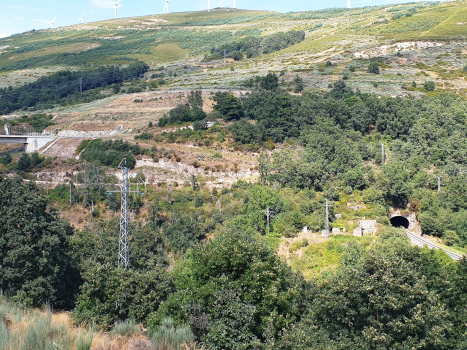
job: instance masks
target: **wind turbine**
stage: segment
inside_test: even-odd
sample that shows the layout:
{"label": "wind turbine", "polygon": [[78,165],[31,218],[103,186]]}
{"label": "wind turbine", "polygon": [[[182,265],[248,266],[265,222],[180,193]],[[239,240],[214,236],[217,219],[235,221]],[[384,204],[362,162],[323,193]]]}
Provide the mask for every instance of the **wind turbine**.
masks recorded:
{"label": "wind turbine", "polygon": [[47,21],[46,23],[50,24],[52,29],[54,29],[54,23],[56,19],[58,16],[56,16],[53,21],[49,23]]}
{"label": "wind turbine", "polygon": [[171,0],[165,0],[165,4],[163,12],[163,14],[166,13],[168,14],[169,12],[169,1]]}
{"label": "wind turbine", "polygon": [[233,0],[233,8],[236,9],[236,0]]}
{"label": "wind turbine", "polygon": [[114,5],[115,5],[115,17],[117,20],[117,11],[118,3],[119,3],[123,0],[118,0],[117,2],[113,2],[110,0],[107,1],[109,2]]}
{"label": "wind turbine", "polygon": [[82,15],[78,20],[81,20],[83,24],[84,22],[84,16],[85,10],[83,10],[83,14]]}
{"label": "wind turbine", "polygon": [[211,8],[211,0],[208,0],[208,12],[210,12]]}
{"label": "wind turbine", "polygon": [[348,10],[347,15],[347,27],[349,27],[349,21],[350,9],[351,5],[350,4],[350,0],[347,0],[347,6]]}

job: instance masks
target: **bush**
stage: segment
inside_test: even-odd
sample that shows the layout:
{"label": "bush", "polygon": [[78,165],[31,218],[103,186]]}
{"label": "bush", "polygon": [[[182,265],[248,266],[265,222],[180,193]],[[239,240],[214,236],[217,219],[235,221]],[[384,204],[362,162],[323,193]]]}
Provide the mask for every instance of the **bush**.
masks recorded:
{"label": "bush", "polygon": [[424,87],[426,91],[434,91],[435,89],[435,85],[433,81],[427,81],[424,83]]}
{"label": "bush", "polygon": [[127,142],[123,142],[122,140],[108,141],[102,141],[102,139],[96,139],[89,143],[84,151],[81,155],[81,159],[90,162],[97,162],[100,164],[107,166],[116,167],[119,165],[123,158],[126,158],[126,166],[129,168],[133,168],[136,163],[134,155],[139,155],[141,152],[141,148],[137,145],[133,145]]}
{"label": "bush", "polygon": [[239,51],[234,51],[230,53],[227,56],[227,57],[232,58],[236,61],[238,61],[242,59],[243,58],[243,54]]}
{"label": "bush", "polygon": [[368,72],[374,74],[379,74],[380,72],[380,68],[377,62],[371,62],[368,67]]}
{"label": "bush", "polygon": [[142,333],[142,328],[137,325],[136,321],[132,320],[127,320],[125,321],[116,323],[113,328],[112,330],[112,334],[127,337]]}
{"label": "bush", "polygon": [[463,71],[466,72],[467,72],[467,64],[463,67]]}
{"label": "bush", "polygon": [[460,242],[460,238],[457,232],[450,230],[446,230],[446,231],[443,235],[443,240],[446,245],[451,246],[458,245]]}
{"label": "bush", "polygon": [[178,350],[181,348],[181,345],[191,343],[195,338],[195,337],[189,326],[181,325],[175,328],[174,322],[172,318],[168,317],[163,319],[161,325],[158,330],[152,333],[151,336],[154,344],[156,345],[157,349]]}
{"label": "bush", "polygon": [[[149,313],[156,311],[159,307],[174,290],[172,278],[165,269],[157,268],[143,271],[127,270],[106,264],[99,264],[93,263],[83,268],[83,275],[84,283],[80,288],[81,292],[76,303],[74,314],[75,320],[79,323],[95,324],[102,327],[112,326],[116,323],[131,319],[139,322],[144,320]],[[129,329],[129,322],[121,324],[119,330]]]}
{"label": "bush", "polygon": [[153,138],[153,134],[148,132],[144,133],[143,133],[139,135],[137,135],[133,138],[136,140],[151,140]]}
{"label": "bush", "polygon": [[90,350],[92,346],[92,342],[94,334],[92,331],[85,332],[87,333],[80,332],[77,337],[75,341],[76,350]]}
{"label": "bush", "polygon": [[299,76],[298,75],[294,78],[295,88],[295,92],[302,92],[304,89],[304,83],[303,79]]}
{"label": "bush", "polygon": [[9,219],[0,221],[0,230],[2,237],[0,260],[0,277],[4,294],[12,296],[14,301],[23,303],[28,306],[39,307],[47,303],[51,303],[57,307],[67,308],[73,304],[73,300],[79,278],[79,273],[70,259],[68,241],[74,232],[73,228],[58,217],[55,211],[49,210],[48,201],[40,193],[38,188],[31,182],[24,186],[19,178],[11,179],[0,177],[0,217]]}
{"label": "bush", "polygon": [[178,274],[180,290],[171,296],[169,300],[161,306],[161,311],[148,317],[148,325],[155,329],[163,317],[176,316],[175,321],[180,324],[190,321],[192,329],[208,349],[248,349],[257,348],[268,328],[271,342],[278,336],[279,331],[291,324],[296,317],[300,317],[300,306],[303,301],[303,283],[301,277],[294,275],[288,267],[282,263],[272,250],[246,235],[230,232],[195,248],[191,251],[189,260]]}

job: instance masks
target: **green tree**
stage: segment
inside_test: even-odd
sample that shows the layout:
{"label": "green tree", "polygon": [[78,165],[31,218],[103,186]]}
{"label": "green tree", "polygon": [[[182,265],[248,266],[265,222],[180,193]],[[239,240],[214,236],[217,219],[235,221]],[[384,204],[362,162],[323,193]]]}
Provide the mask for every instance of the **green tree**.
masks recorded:
{"label": "green tree", "polygon": [[434,91],[435,89],[435,85],[433,81],[427,81],[424,83],[424,87],[426,91]]}
{"label": "green tree", "polygon": [[260,85],[260,87],[266,90],[274,90],[278,88],[279,86],[278,82],[278,78],[276,74],[274,73],[268,73],[265,77],[261,78]]}
{"label": "green tree", "polygon": [[437,294],[428,288],[427,279],[414,264],[405,257],[405,251],[411,250],[407,243],[401,243],[400,247],[389,254],[375,250],[366,256],[355,265],[341,266],[334,277],[325,280],[317,292],[311,307],[313,323],[326,332],[334,344],[334,349],[348,349],[348,345],[353,344],[354,348],[364,349],[413,348],[439,348],[443,343],[449,328],[448,315]]}
{"label": "green tree", "polygon": [[191,91],[189,96],[188,97],[188,104],[193,108],[202,108],[203,106],[202,91],[196,90],[198,91]]}
{"label": "green tree", "polygon": [[115,267],[109,264],[94,264],[87,264],[83,270],[84,283],[80,288],[80,294],[77,300],[76,307],[74,314],[75,320],[79,323],[95,324],[104,328],[111,326],[116,322],[131,319],[138,321],[143,321],[149,313],[157,311],[160,306],[174,290],[173,280],[165,269],[157,268],[145,271],[126,270],[122,268]]}
{"label": "green tree", "polygon": [[10,164],[12,161],[12,157],[10,153],[7,153],[2,159],[2,163],[6,165]]}
{"label": "green tree", "polygon": [[0,177],[0,282],[3,293],[11,296],[13,300],[21,302],[29,306],[39,307],[48,302],[58,308],[69,308],[73,306],[74,298],[80,278],[69,256],[68,238],[72,236],[73,230],[69,224],[59,219],[56,213],[47,207],[47,201],[40,193],[38,189],[32,182],[24,186],[19,178],[11,179]]}
{"label": "green tree", "polygon": [[265,334],[269,333],[272,339],[277,338],[281,329],[294,322],[300,317],[304,300],[303,295],[304,285],[302,279],[292,273],[271,250],[253,239],[238,233],[232,232],[214,239],[204,246],[197,246],[188,256],[186,262],[178,267],[176,273],[176,284],[179,292],[173,295],[161,308],[160,312],[150,316],[147,323],[154,329],[166,314],[177,314],[179,323],[188,322],[203,344],[212,349],[249,349],[260,345],[265,339]]}
{"label": "green tree", "polygon": [[243,118],[244,114],[243,107],[241,101],[236,97],[226,92],[217,92],[214,97],[215,104],[213,108],[220,113],[225,120],[235,120]]}
{"label": "green tree", "polygon": [[303,79],[299,76],[297,75],[294,79],[295,88],[295,92],[302,92],[304,89],[304,83]]}
{"label": "green tree", "polygon": [[17,170],[27,172],[31,165],[31,160],[28,154],[27,153],[23,153],[20,158],[17,165]]}
{"label": "green tree", "polygon": [[371,62],[368,66],[368,72],[374,74],[379,74],[380,72],[380,68],[378,63],[376,62]]}
{"label": "green tree", "polygon": [[467,66],[466,64],[463,68],[463,71],[466,72],[467,72]]}

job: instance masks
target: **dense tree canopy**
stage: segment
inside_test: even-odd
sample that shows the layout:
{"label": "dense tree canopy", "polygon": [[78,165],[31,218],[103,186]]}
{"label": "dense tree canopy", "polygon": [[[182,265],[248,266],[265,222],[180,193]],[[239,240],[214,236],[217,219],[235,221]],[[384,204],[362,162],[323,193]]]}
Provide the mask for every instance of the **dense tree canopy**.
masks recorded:
{"label": "dense tree canopy", "polygon": [[57,308],[72,307],[80,278],[78,272],[69,256],[68,238],[74,233],[71,226],[58,218],[56,212],[47,210],[47,200],[32,183],[24,186],[19,178],[11,179],[0,177],[0,257],[1,261],[0,278],[3,293],[18,301],[30,306],[41,306],[48,301]]}
{"label": "dense tree canopy", "polygon": [[[52,74],[52,75],[39,78],[36,82],[31,83],[15,88],[0,89],[0,113],[7,114],[15,110],[22,109],[29,107],[40,107],[45,108],[52,107],[57,104],[64,104],[72,102],[86,102],[95,98],[90,91],[98,88],[107,87],[110,85],[132,80],[140,77],[149,69],[148,65],[142,62],[136,62],[131,64],[126,68],[122,68],[114,66],[108,67],[101,67],[95,70],[73,71],[63,71]],[[82,87],[84,94],[80,95],[80,79],[84,79]]]}

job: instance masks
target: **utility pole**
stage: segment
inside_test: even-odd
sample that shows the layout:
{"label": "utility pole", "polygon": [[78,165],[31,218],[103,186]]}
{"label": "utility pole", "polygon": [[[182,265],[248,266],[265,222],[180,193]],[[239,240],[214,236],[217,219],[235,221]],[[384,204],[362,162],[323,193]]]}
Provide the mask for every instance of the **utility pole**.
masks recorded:
{"label": "utility pole", "polygon": [[438,181],[438,194],[440,191],[440,187],[441,183],[440,178],[441,180],[441,176],[439,176],[437,177]]}
{"label": "utility pole", "polygon": [[82,95],[83,91],[83,78],[81,78],[79,79],[80,83],[80,92]]}
{"label": "utility pole", "polygon": [[171,193],[172,191],[170,189],[170,185],[171,184],[167,183],[167,188],[168,198],[168,202],[169,206],[171,205],[171,201],[172,201],[171,197]]}
{"label": "utility pole", "polygon": [[130,219],[128,205],[128,194],[137,192],[140,194],[138,191],[131,191],[129,184],[129,169],[126,165],[126,157],[120,162],[119,166],[122,170],[122,177],[120,185],[119,183],[120,190],[116,191],[108,191],[108,193],[121,193],[121,209],[120,228],[119,247],[118,266],[123,267],[127,270],[131,269],[130,268],[130,252],[129,241]]}
{"label": "utility pole", "polygon": [[220,197],[218,201],[218,205],[220,213],[221,214],[222,214],[221,199]]}
{"label": "utility pole", "polygon": [[327,197],[326,199],[326,203],[325,205],[326,209],[325,226],[325,233],[326,239],[329,239],[330,235],[329,224],[329,205]]}
{"label": "utility pole", "polygon": [[69,185],[70,201],[70,208],[72,205],[72,189],[71,182],[70,180]]}
{"label": "utility pole", "polygon": [[270,224],[270,217],[271,213],[269,208],[268,206],[266,211],[264,211],[266,215],[267,219],[267,233],[269,236]]}
{"label": "utility pole", "polygon": [[224,67],[226,64],[226,50],[224,50]]}
{"label": "utility pole", "polygon": [[381,164],[383,165],[385,161],[385,153],[384,144],[385,143],[381,142],[381,147],[382,157]]}

